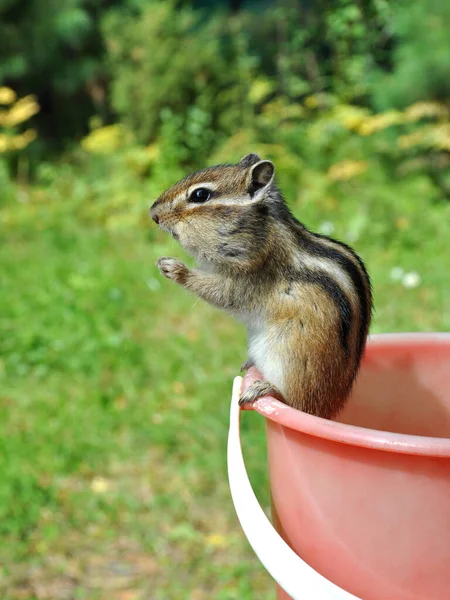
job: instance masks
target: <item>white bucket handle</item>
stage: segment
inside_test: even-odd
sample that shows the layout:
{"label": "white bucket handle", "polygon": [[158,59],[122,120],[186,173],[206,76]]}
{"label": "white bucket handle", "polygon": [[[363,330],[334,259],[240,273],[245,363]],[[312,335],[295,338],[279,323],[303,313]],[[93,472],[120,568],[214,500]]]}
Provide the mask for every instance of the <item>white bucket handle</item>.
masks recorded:
{"label": "white bucket handle", "polygon": [[243,530],[249,542],[262,564],[277,583],[295,600],[362,600],[345,591],[321,575],[301,559],[286,543],[274,528],[260,506],[251,486],[245,467],[240,440],[240,408],[238,403],[242,382],[242,377],[236,377],[234,381],[230,411],[230,422],[227,455],[229,484],[233,501],[237,515]]}

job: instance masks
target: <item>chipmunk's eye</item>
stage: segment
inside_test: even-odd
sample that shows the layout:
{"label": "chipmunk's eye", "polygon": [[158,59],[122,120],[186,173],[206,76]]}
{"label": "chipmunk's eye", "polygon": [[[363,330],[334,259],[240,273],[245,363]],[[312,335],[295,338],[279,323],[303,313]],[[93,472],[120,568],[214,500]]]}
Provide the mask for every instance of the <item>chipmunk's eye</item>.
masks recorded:
{"label": "chipmunk's eye", "polygon": [[208,201],[211,196],[211,192],[208,189],[204,188],[197,188],[190,194],[189,201],[192,202],[204,202]]}

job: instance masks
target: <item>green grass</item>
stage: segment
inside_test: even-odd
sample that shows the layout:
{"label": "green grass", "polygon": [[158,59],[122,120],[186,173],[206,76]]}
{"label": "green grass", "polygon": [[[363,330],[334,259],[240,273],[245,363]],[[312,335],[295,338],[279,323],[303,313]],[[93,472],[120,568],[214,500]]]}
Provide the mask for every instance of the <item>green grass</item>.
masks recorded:
{"label": "green grass", "polygon": [[[6,600],[58,599],[179,600],[273,598],[273,583],[250,550],[234,514],[226,478],[226,442],[231,381],[245,357],[245,330],[230,319],[159,276],[154,263],[159,255],[185,256],[178,246],[144,217],[121,229],[111,231],[83,217],[83,197],[71,203],[72,189],[58,196],[45,189],[29,189],[27,203],[10,200],[0,210],[0,404],[3,413],[0,428],[0,564],[0,596]],[[293,208],[314,229],[324,221],[333,222],[335,236],[352,243],[365,259],[374,282],[376,310],[372,331],[450,330],[448,256],[449,204],[431,200],[429,191],[421,179],[389,186],[365,181],[322,193],[308,178]],[[263,423],[256,414],[244,414],[243,423],[246,458],[253,482],[264,507],[269,508]],[[421,285],[410,290],[390,276],[395,266],[420,273]],[[142,206],[148,203],[142,190]]]}

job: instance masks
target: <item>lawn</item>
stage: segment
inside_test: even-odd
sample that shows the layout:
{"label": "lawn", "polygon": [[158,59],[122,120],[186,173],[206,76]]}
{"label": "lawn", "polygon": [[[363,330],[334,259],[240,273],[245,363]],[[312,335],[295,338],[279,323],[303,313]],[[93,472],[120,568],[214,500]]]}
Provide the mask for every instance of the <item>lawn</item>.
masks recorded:
{"label": "lawn", "polygon": [[[251,552],[235,516],[226,478],[226,442],[231,381],[246,357],[244,328],[161,277],[153,263],[161,255],[185,256],[179,246],[145,217],[146,197],[142,192],[142,218],[114,230],[88,219],[69,195],[54,196],[44,189],[30,188],[0,205],[0,401],[3,416],[0,427],[0,512],[1,548],[0,596],[5,600],[21,599],[184,600],[273,599],[273,583]],[[352,244],[362,254],[372,275],[376,306],[372,332],[450,330],[448,251],[450,212],[448,202],[433,200],[419,177],[390,189],[366,188],[364,182],[323,199],[307,184],[292,208],[312,228],[321,228]],[[246,458],[251,477],[263,505],[268,508],[264,427],[258,415],[244,414],[243,423]]]}

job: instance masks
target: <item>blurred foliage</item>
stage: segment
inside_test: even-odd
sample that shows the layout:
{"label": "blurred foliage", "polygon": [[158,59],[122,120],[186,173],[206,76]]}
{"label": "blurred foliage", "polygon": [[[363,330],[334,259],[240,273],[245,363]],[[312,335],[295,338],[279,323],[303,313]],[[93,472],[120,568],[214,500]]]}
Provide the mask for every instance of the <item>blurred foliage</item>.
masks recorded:
{"label": "blurred foliage", "polygon": [[[135,0],[85,0],[30,2],[27,11],[22,11],[20,0],[5,0],[0,6],[1,89],[27,96],[0,114],[2,127],[35,94],[40,110],[30,121],[32,127],[14,138],[23,160],[27,158],[31,177],[39,171],[39,162],[51,158],[54,145],[68,149],[61,159],[66,163],[90,162],[81,157],[81,150],[95,157],[88,169],[92,174],[98,164],[100,178],[109,160],[116,170],[123,164],[125,181],[130,168],[147,179],[154,195],[189,169],[205,166],[213,158],[230,162],[256,145],[276,159],[279,173],[290,182],[292,193],[299,187],[303,164],[325,174],[339,161],[354,161],[346,176],[373,169],[375,161],[387,177],[407,177],[416,171],[427,176],[442,197],[449,197],[449,97],[450,47],[446,29],[450,6],[437,0],[416,0],[412,3],[383,0],[340,0],[312,2],[305,0],[280,0],[266,3]],[[2,134],[0,145],[5,151],[13,142]],[[9,168],[17,171],[20,162],[9,158]],[[73,143],[82,140],[81,149]]]}
{"label": "blurred foliage", "polygon": [[104,20],[104,31],[112,80],[112,106],[137,134],[140,140],[149,141],[158,137],[162,119],[162,109],[169,110],[181,119],[180,145],[186,149],[187,158],[194,159],[200,164],[213,146],[217,147],[223,138],[241,129],[254,126],[254,118],[260,111],[262,102],[269,97],[277,100],[286,113],[289,105],[314,92],[333,92],[343,99],[364,98],[369,91],[366,73],[369,66],[384,61],[384,42],[379,30],[386,26],[389,13],[382,2],[369,1],[364,7],[350,0],[328,3],[306,3],[290,0],[281,0],[274,7],[269,3],[261,15],[261,7],[249,8],[230,15],[222,10],[211,13],[195,11],[188,4],[180,8],[174,1],[160,2],[148,0],[139,13],[125,17],[122,10],[111,11]]}
{"label": "blurred foliage", "polygon": [[176,121],[175,135],[179,161],[194,160],[199,164],[205,161],[212,148],[226,136],[246,124],[245,113],[250,109],[246,100],[249,83],[254,75],[254,61],[247,51],[247,43],[241,27],[232,19],[215,15],[208,19],[190,7],[177,7],[175,2],[147,2],[145,8],[138,16],[129,16],[126,20],[120,10],[111,13],[103,24],[112,79],[111,95],[112,105],[141,141],[147,142],[160,136],[161,130],[168,119]]}
{"label": "blurred foliage", "polygon": [[392,69],[388,72],[374,71],[373,76],[373,95],[376,107],[385,109],[389,107],[402,108],[413,102],[434,100],[448,103],[450,96],[450,37],[448,33],[450,18],[450,3],[437,0],[416,0],[410,3],[403,0],[392,5],[390,29],[396,42],[392,52]]}

